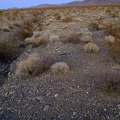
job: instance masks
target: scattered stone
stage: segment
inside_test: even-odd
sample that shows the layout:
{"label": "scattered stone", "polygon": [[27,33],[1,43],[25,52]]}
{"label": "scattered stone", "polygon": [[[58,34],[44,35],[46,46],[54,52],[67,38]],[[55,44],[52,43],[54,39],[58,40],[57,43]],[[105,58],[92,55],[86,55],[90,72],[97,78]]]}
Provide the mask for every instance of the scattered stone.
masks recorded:
{"label": "scattered stone", "polygon": [[55,98],[58,97],[58,94],[55,94],[54,96]]}
{"label": "scattered stone", "polygon": [[47,92],[46,95],[46,97],[49,97],[51,94],[51,92]]}
{"label": "scattered stone", "polygon": [[51,106],[47,105],[43,108],[43,111],[47,111],[50,107]]}
{"label": "scattered stone", "polygon": [[41,95],[35,98],[40,101],[44,100],[45,97]]}

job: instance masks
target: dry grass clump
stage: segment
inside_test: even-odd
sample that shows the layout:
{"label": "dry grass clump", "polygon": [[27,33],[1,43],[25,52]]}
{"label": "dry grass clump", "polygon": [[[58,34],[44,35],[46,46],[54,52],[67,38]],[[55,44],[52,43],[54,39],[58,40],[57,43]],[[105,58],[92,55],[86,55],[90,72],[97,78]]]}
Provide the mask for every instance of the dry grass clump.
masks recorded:
{"label": "dry grass clump", "polygon": [[98,76],[97,87],[103,91],[106,92],[116,92],[120,93],[120,75],[119,71],[115,71],[117,70],[113,71],[108,71],[104,73],[102,73],[102,74]]}
{"label": "dry grass clump", "polygon": [[120,25],[118,24],[112,24],[108,26],[107,27],[105,30],[105,32],[109,35],[111,35],[117,39],[120,39]]}
{"label": "dry grass clump", "polygon": [[55,74],[64,74],[69,72],[69,66],[64,62],[58,62],[56,63],[51,66],[51,71]]}
{"label": "dry grass clump", "polygon": [[85,44],[83,48],[85,52],[98,52],[99,50],[99,48],[96,44],[92,43],[88,42],[90,43]]}
{"label": "dry grass clump", "polygon": [[89,43],[89,42],[93,43],[92,37],[89,35],[85,35],[87,36],[84,36],[79,40],[84,43]]}
{"label": "dry grass clump", "polygon": [[58,12],[57,11],[54,15],[57,20],[60,20],[61,18],[61,14]]}
{"label": "dry grass clump", "polygon": [[106,42],[107,47],[110,54],[114,61],[119,63],[120,65],[120,40],[115,39],[115,41],[113,42]]}
{"label": "dry grass clump", "polygon": [[41,37],[37,37],[37,38],[32,37],[30,38],[26,38],[25,41],[26,43],[34,45],[33,46],[33,47],[37,47],[41,45],[47,45],[48,41]]}
{"label": "dry grass clump", "polygon": [[92,21],[90,24],[92,27],[93,28],[96,30],[99,30],[99,26],[98,28],[99,24],[99,21]]}
{"label": "dry grass clump", "polygon": [[90,32],[88,28],[82,28],[79,33],[79,35],[83,37],[84,36],[92,36],[92,32]]}
{"label": "dry grass clump", "polygon": [[31,37],[32,35],[32,33],[33,25],[31,20],[27,20],[24,22],[24,26],[19,29],[18,32],[19,35],[22,39],[23,40],[28,37]]}
{"label": "dry grass clump", "polygon": [[[106,42],[106,43],[108,50],[114,61],[120,63],[120,27],[117,25],[112,25],[108,27],[107,26],[106,33],[109,35],[111,35],[105,39],[108,39],[109,37],[109,41]],[[113,41],[115,42],[110,42]]]}
{"label": "dry grass clump", "polygon": [[59,36],[55,35],[52,35],[49,37],[49,41],[50,43],[55,42],[59,42]]}
{"label": "dry grass clump", "polygon": [[110,16],[114,17],[118,17],[119,15],[119,10],[118,10],[114,8],[114,9],[111,7],[110,7],[106,9],[106,14],[107,12]]}
{"label": "dry grass clump", "polygon": [[50,54],[40,56],[38,53],[33,53],[29,55],[28,56],[26,59],[19,62],[16,69],[15,74],[18,78],[27,78],[31,76],[35,76],[40,74],[44,72],[49,69],[52,64],[54,64],[55,60],[53,56],[49,55]]}
{"label": "dry grass clump", "polygon": [[72,33],[72,35],[71,33],[69,37],[68,35],[68,38],[64,41],[63,42],[65,43],[69,43],[76,44],[80,42],[80,38],[78,34],[74,33]]}
{"label": "dry grass clump", "polygon": [[105,41],[106,43],[111,42],[115,42],[115,38],[113,36],[109,35],[110,36],[105,36]]}
{"label": "dry grass clump", "polygon": [[70,16],[65,16],[61,17],[61,19],[62,21],[67,23],[72,21],[72,17]]}
{"label": "dry grass clump", "polygon": [[9,62],[15,59],[16,57],[17,52],[18,54],[19,49],[20,48],[13,43],[14,42],[8,41],[9,42],[5,43],[0,42],[0,60],[3,62]]}
{"label": "dry grass clump", "polygon": [[40,61],[39,54],[35,53],[28,55],[27,59],[25,60],[20,61],[15,72],[15,75],[20,78],[26,78],[30,76],[32,74],[34,74],[32,73],[36,70],[35,69],[39,63]]}
{"label": "dry grass clump", "polygon": [[[42,32],[38,31],[39,32],[33,32],[33,36],[25,39],[25,43],[30,44],[34,45],[33,46],[33,47],[37,47],[41,45],[47,45],[48,41],[48,40],[42,37]],[[51,37],[52,40],[56,40],[57,39],[58,41],[58,36],[53,36],[52,35],[53,39]]]}

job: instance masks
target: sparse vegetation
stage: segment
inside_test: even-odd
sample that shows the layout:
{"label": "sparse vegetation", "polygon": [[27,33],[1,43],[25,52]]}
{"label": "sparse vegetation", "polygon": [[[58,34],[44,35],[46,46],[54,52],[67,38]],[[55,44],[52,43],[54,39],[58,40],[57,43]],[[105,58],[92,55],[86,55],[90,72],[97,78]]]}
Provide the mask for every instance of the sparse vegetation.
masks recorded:
{"label": "sparse vegetation", "polygon": [[99,48],[96,44],[88,42],[90,43],[86,44],[85,44],[83,48],[85,52],[91,52],[89,53],[94,52],[98,52],[99,50]]}
{"label": "sparse vegetation", "polygon": [[27,59],[25,60],[20,61],[18,65],[17,64],[17,68],[15,72],[15,75],[20,78],[26,78],[30,76],[32,73],[33,75],[33,73],[35,70],[40,61],[39,54],[35,53],[33,54],[28,55]]}
{"label": "sparse vegetation", "polygon": [[32,47],[37,47],[41,45],[45,45],[43,46],[47,45],[47,43],[48,41],[41,37],[34,38],[34,36],[30,38],[26,38],[25,41],[26,43],[31,44],[34,46]]}
{"label": "sparse vegetation", "polygon": [[65,16],[61,17],[61,19],[62,21],[67,23],[72,21],[72,17],[70,16]]}
{"label": "sparse vegetation", "polygon": [[116,92],[120,93],[120,75],[119,71],[106,71],[108,72],[102,73],[100,74],[98,78],[97,85],[98,88],[105,92]]}
{"label": "sparse vegetation", "polygon": [[18,32],[18,33],[22,39],[23,40],[28,37],[31,37],[32,35],[32,31],[33,25],[31,21],[29,20],[28,20],[24,22],[24,26],[19,29]]}
{"label": "sparse vegetation", "polygon": [[51,71],[56,74],[62,74],[70,72],[69,71],[69,66],[64,62],[58,62],[54,64],[51,66]]}
{"label": "sparse vegetation", "polygon": [[[119,19],[120,15],[120,5],[92,5],[90,6],[66,6],[39,8],[34,7],[22,9],[13,9],[3,10],[3,12],[0,16],[0,119],[31,119],[41,120],[44,119],[51,119],[56,120],[61,119],[65,119],[95,120],[93,119],[100,120],[112,120],[119,119],[119,113],[120,107],[119,103],[120,95],[120,76],[119,72],[120,68],[120,44],[119,29],[120,23]],[[10,28],[9,33],[2,29],[5,25]],[[106,12],[109,7],[110,9],[110,14]],[[115,63],[112,58],[116,61]],[[116,11],[118,11],[116,16]]]}
{"label": "sparse vegetation", "polygon": [[88,35],[86,36],[84,36],[79,40],[84,43],[89,43],[89,42],[93,43],[92,37]]}
{"label": "sparse vegetation", "polygon": [[7,62],[5,63],[13,61],[16,57],[16,54],[18,54],[19,49],[20,48],[13,43],[14,42],[8,41],[9,42],[5,43],[0,42],[0,60],[3,62]]}
{"label": "sparse vegetation", "polygon": [[120,65],[120,40],[117,40],[117,39],[113,42],[106,42],[107,47],[110,54],[114,61],[119,63]]}
{"label": "sparse vegetation", "polygon": [[80,36],[78,34],[74,33],[71,33],[73,34],[69,34],[71,35],[67,37],[63,42],[65,43],[69,43],[76,44],[80,42]]}
{"label": "sparse vegetation", "polygon": [[32,53],[31,55],[30,53],[26,59],[19,62],[17,66],[15,71],[15,75],[20,78],[27,78],[31,76],[35,76],[42,73],[50,68],[50,67],[54,62],[55,59],[50,55],[47,54],[47,55],[40,56],[38,53]]}
{"label": "sparse vegetation", "polygon": [[50,43],[55,42],[59,42],[59,36],[55,35],[51,35],[49,38],[49,42],[52,42]]}
{"label": "sparse vegetation", "polygon": [[111,24],[108,26],[107,27],[105,30],[105,33],[108,33],[106,34],[111,35],[117,39],[120,39],[120,25],[115,23],[116,24]]}

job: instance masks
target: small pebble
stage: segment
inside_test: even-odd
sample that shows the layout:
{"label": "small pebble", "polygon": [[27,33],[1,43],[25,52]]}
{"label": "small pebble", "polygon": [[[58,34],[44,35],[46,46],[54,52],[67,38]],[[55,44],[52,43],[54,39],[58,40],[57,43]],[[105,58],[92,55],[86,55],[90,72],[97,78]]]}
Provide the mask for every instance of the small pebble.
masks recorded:
{"label": "small pebble", "polygon": [[58,97],[58,94],[55,94],[54,97]]}
{"label": "small pebble", "polygon": [[44,96],[39,96],[35,98],[38,98],[36,99],[40,101],[44,100]]}
{"label": "small pebble", "polygon": [[47,92],[46,97],[49,97],[51,94],[51,92]]}
{"label": "small pebble", "polygon": [[51,106],[47,105],[43,108],[43,111],[47,111],[50,107]]}

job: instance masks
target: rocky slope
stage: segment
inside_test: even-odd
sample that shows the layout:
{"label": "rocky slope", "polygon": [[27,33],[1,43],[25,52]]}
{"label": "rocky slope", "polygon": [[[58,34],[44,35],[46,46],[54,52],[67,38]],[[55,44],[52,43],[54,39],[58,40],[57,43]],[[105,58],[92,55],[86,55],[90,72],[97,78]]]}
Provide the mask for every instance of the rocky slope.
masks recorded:
{"label": "rocky slope", "polygon": [[[113,7],[99,6],[100,7],[82,8],[75,7],[73,8],[51,9],[43,10],[39,9],[35,10],[32,9],[15,11],[4,11],[1,16],[0,29],[0,42],[2,46],[9,45],[2,50],[0,46],[1,53],[6,54],[5,50],[11,55],[6,57],[9,61],[12,55],[13,56],[17,55],[10,65],[10,69],[7,72],[6,78],[3,79],[3,76],[0,76],[0,120],[119,120],[120,118],[120,73],[119,75],[120,66],[115,59],[115,56],[113,60],[107,48],[106,41],[115,43],[115,37],[119,39],[120,12],[120,7],[118,6]],[[105,32],[106,28],[113,24],[117,25],[117,30],[113,30],[111,34]],[[12,53],[10,52],[15,44],[20,51],[16,53],[14,52],[18,49],[14,49]],[[56,62],[66,63],[61,66],[53,67]],[[4,66],[0,65],[1,73],[5,72]],[[55,74],[60,72],[62,74]]]}

